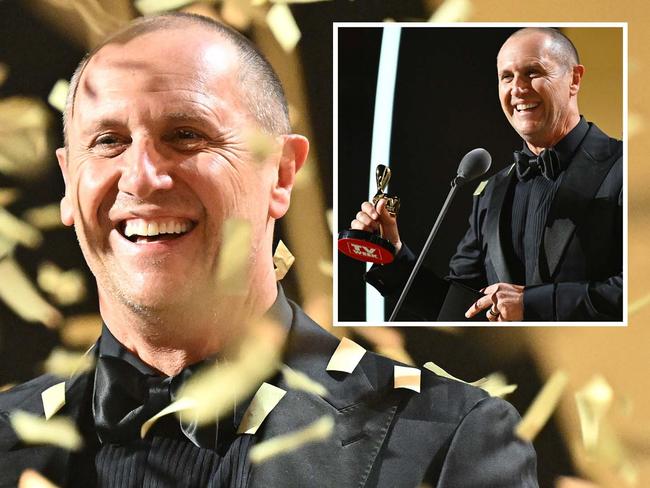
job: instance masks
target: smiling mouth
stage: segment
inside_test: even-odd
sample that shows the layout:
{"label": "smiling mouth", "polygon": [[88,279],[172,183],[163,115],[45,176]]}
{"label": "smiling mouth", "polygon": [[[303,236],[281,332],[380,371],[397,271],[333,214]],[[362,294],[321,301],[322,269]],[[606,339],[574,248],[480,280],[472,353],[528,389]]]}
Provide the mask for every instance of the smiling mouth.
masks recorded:
{"label": "smiling mouth", "polygon": [[191,232],[196,225],[196,223],[188,219],[178,219],[168,218],[166,219],[130,219],[122,221],[116,227],[117,231],[126,239],[133,243],[145,243],[172,240],[177,239]]}
{"label": "smiling mouth", "polygon": [[524,104],[516,104],[514,109],[518,112],[524,112],[531,111],[538,107],[540,103],[528,103]]}

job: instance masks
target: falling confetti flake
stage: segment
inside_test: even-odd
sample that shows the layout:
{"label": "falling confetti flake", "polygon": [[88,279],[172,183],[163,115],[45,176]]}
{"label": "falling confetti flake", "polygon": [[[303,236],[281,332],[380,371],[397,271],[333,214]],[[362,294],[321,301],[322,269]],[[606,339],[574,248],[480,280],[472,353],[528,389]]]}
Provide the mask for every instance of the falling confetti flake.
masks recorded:
{"label": "falling confetti flake", "polygon": [[18,437],[24,442],[28,444],[49,444],[73,451],[79,450],[82,446],[82,439],[73,422],[68,418],[60,417],[56,417],[46,420],[40,416],[34,415],[21,411],[15,411],[10,414],[10,422]]}
{"label": "falling confetti flake", "polygon": [[450,23],[467,21],[472,11],[472,5],[470,0],[445,0],[435,11],[429,20],[429,22],[438,23]]}
{"label": "falling confetti flake", "polygon": [[273,257],[273,261],[275,266],[275,270],[276,280],[279,281],[283,279],[295,261],[295,257],[291,253],[284,243],[280,240],[278,244],[275,252]]}
{"label": "falling confetti flake", "polygon": [[568,381],[568,375],[562,371],[556,371],[546,383],[542,389],[538,394],[515,430],[516,435],[523,440],[532,442],[535,437],[547,422],[554,411],[565,388]]}
{"label": "falling confetti flake", "polygon": [[241,295],[248,292],[248,282],[249,260],[251,245],[251,223],[242,219],[229,219],[224,223],[223,230],[223,239],[219,255],[217,277],[217,282],[220,292],[230,295]]}
{"label": "falling confetti flake", "polygon": [[69,81],[60,79],[55,84],[51,90],[48,96],[48,103],[53,107],[59,111],[64,113],[68,93],[69,89]]}
{"label": "falling confetti flake", "polygon": [[256,445],[251,448],[249,457],[251,462],[254,464],[262,463],[274,457],[297,449],[308,443],[314,442],[328,438],[332,434],[334,427],[334,421],[332,417],[328,416],[324,416],[306,427],[284,435],[273,438]]}
{"label": "falling confetti flake", "polygon": [[267,23],[273,34],[280,45],[286,52],[292,52],[301,38],[301,33],[291,12],[288,6],[284,4],[274,4],[269,10],[266,17]]}

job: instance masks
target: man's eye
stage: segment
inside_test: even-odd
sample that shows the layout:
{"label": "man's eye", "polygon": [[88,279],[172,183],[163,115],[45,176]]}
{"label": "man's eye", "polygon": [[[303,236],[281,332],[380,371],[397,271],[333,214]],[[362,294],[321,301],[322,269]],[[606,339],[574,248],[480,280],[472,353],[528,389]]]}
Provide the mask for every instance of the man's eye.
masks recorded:
{"label": "man's eye", "polygon": [[175,132],[175,136],[179,139],[184,140],[191,140],[200,139],[201,137],[199,134],[192,130],[184,129],[180,129]]}
{"label": "man's eye", "polygon": [[507,82],[512,80],[512,75],[510,74],[504,74],[501,76],[501,80]]}
{"label": "man's eye", "polygon": [[117,136],[110,134],[106,134],[108,135],[103,135],[99,137],[95,140],[95,145],[106,146],[117,144],[119,140]]}

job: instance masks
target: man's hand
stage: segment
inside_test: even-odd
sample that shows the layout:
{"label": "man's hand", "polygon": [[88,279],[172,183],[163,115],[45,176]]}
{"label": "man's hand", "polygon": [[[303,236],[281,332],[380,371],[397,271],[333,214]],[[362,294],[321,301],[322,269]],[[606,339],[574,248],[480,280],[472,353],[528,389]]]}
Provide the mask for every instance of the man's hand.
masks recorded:
{"label": "man's hand", "polygon": [[379,231],[381,236],[386,239],[394,245],[397,253],[400,251],[401,245],[396,219],[396,216],[391,215],[386,208],[387,199],[381,199],[375,208],[371,202],[366,201],[361,206],[361,210],[357,213],[356,217],[351,223],[351,229],[368,231],[369,232],[375,232]]}
{"label": "man's hand", "polygon": [[489,321],[519,321],[523,320],[523,302],[524,286],[505,283],[496,283],[481,290],[485,295],[478,300],[466,311],[465,315],[468,319],[482,311],[487,309],[486,315]]}

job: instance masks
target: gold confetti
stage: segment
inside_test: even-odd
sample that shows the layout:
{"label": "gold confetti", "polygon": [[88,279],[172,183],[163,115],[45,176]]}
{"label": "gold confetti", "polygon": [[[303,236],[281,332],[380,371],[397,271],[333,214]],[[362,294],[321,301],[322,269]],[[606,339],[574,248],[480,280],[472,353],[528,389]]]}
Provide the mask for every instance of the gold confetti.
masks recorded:
{"label": "gold confetti", "polygon": [[23,411],[18,410],[10,413],[10,422],[18,437],[24,442],[28,444],[48,444],[57,446],[68,450],[75,451],[80,449],[82,445],[82,439],[75,425],[69,418],[61,417],[57,417],[46,420],[39,416],[30,414]]}
{"label": "gold confetti", "polygon": [[468,20],[469,17],[472,11],[472,5],[470,0],[445,0],[435,11],[430,18],[428,22],[439,23],[447,23],[462,22]]}
{"label": "gold confetti", "polygon": [[515,391],[517,388],[517,384],[508,384],[505,376],[501,373],[496,372],[472,382],[465,381],[452,375],[439,366],[432,362],[427,362],[423,367],[433,372],[439,376],[458,381],[473,386],[481,388],[493,397],[502,397]]}
{"label": "gold confetti", "polygon": [[58,304],[63,305],[70,305],[81,302],[86,297],[86,291],[84,275],[80,270],[73,270],[63,271],[53,263],[46,262],[39,265],[37,276],[37,282],[41,289],[51,295]]}
{"label": "gold confetti", "polygon": [[273,257],[273,261],[275,266],[275,272],[276,280],[279,281],[283,279],[295,261],[295,257],[291,253],[284,243],[280,240],[277,246]]}
{"label": "gold confetti", "polygon": [[333,1],[331,0],[269,0],[270,3],[279,4],[302,4],[315,3],[319,3],[327,1]]}
{"label": "gold confetti", "polygon": [[247,30],[250,26],[253,20],[250,6],[256,6],[253,4],[249,5],[241,0],[223,0],[220,12],[221,17],[224,22],[238,30],[243,31]]}
{"label": "gold confetti", "polygon": [[561,395],[565,388],[568,381],[568,376],[564,371],[558,370],[550,378],[538,394],[522,419],[516,427],[515,432],[517,436],[523,440],[532,442],[533,440],[549,419],[556,407]]}
{"label": "gold confetti", "polygon": [[[467,384],[471,384],[452,375],[436,364],[430,361],[424,364],[423,367],[434,373],[439,376],[461,382]],[[482,378],[476,382],[482,382],[486,380],[486,378]]]}
{"label": "gold confetti", "polygon": [[48,303],[39,295],[34,286],[29,279],[15,261],[10,257],[6,257],[0,260],[0,275],[2,278],[0,281],[0,298],[18,315],[25,320],[33,322],[40,322],[50,328],[55,328],[62,322],[63,318],[59,311]]}
{"label": "gold confetti", "polygon": [[337,371],[351,373],[356,367],[366,352],[366,349],[345,337],[340,341],[339,345],[333,354],[326,368],[327,371]]}
{"label": "gold confetti", "polygon": [[198,424],[202,425],[212,422],[227,413],[235,403],[243,400],[254,391],[265,380],[274,374],[279,367],[282,347],[286,333],[284,327],[267,319],[261,319],[249,329],[240,346],[238,351],[234,352],[232,360],[220,362],[193,375],[179,391],[177,399],[188,398],[196,402],[195,406],[188,410],[190,415],[194,415]]}
{"label": "gold confetti", "polygon": [[223,238],[218,260],[217,281],[218,286],[221,293],[231,295],[244,295],[248,290],[249,257],[251,248],[251,223],[242,219],[229,219],[224,223],[223,230]]}
{"label": "gold confetti", "polygon": [[20,191],[14,188],[0,188],[0,207],[6,207],[10,205],[16,201],[20,196]]}
{"label": "gold confetti", "polygon": [[[13,252],[15,248],[16,244],[15,242],[0,235],[0,262],[4,258],[10,256]],[[0,287],[1,289],[1,284]]]}
{"label": "gold confetti", "polygon": [[332,434],[334,426],[334,421],[331,416],[326,415],[306,427],[284,435],[278,436],[251,447],[249,460],[254,464],[262,463],[274,457],[297,449],[308,443],[326,439]]}
{"label": "gold confetti", "polygon": [[644,116],[638,113],[634,112],[628,112],[628,138],[632,138],[642,133],[645,129],[645,120]]}
{"label": "gold confetti", "polygon": [[514,392],[519,386],[515,384],[508,384],[507,379],[503,373],[495,372],[478,381],[470,383],[472,385],[480,388],[487,392],[490,396],[502,398],[509,394]]}
{"label": "gold confetti", "polygon": [[31,469],[27,469],[23,471],[19,479],[18,488],[57,488],[57,486],[51,482],[46,478],[36,471]]}
{"label": "gold confetti", "polygon": [[50,92],[48,96],[48,103],[53,107],[61,112],[64,112],[66,104],[67,97],[69,89],[69,83],[67,80],[59,79],[54,85]]}
{"label": "gold confetti", "polygon": [[70,351],[58,347],[53,349],[48,357],[43,364],[44,372],[52,374],[61,377],[70,377],[76,374],[80,374],[93,369],[95,362],[94,355],[85,353],[81,353]]}
{"label": "gold confetti", "polygon": [[629,305],[628,313],[630,317],[631,316],[637,313],[649,304],[650,304],[650,294],[649,294],[635,301]]}
{"label": "gold confetti", "polygon": [[323,259],[321,259],[320,261],[319,259],[318,267],[321,273],[330,278],[334,277],[333,276],[333,264],[331,261],[327,261]]}
{"label": "gold confetti", "polygon": [[243,131],[242,137],[248,150],[253,156],[254,160],[261,163],[267,160],[272,154],[278,150],[278,145],[275,139],[270,135],[256,128],[249,128]]}
{"label": "gold confetti", "polygon": [[60,216],[60,207],[58,203],[53,203],[41,207],[37,207],[26,210],[22,215],[23,219],[33,226],[41,230],[48,230],[63,227]]}
{"label": "gold confetti", "polygon": [[100,314],[84,314],[74,316],[66,317],[65,321],[60,330],[60,336],[63,343],[67,346],[73,348],[86,348],[96,342],[101,333],[102,321]]}
{"label": "gold confetti", "polygon": [[141,438],[144,439],[146,435],[153,425],[161,418],[167,415],[184,411],[194,408],[196,406],[196,402],[190,398],[182,398],[173,402],[162,410],[143,423],[140,433]]}
{"label": "gold confetti", "polygon": [[268,415],[277,405],[285,395],[287,391],[265,382],[260,387],[257,391],[243,416],[242,421],[237,431],[238,434],[249,434],[254,435]]}
{"label": "gold confetti", "polygon": [[136,8],[141,14],[146,15],[160,13],[179,9],[196,2],[198,0],[136,0],[134,4]]}
{"label": "gold confetti", "polygon": [[266,17],[267,23],[277,41],[285,52],[292,52],[299,41],[301,37],[301,33],[289,8],[286,4],[274,4],[269,10]]}
{"label": "gold confetti", "polygon": [[286,365],[282,365],[282,372],[288,386],[293,389],[300,390],[317,395],[317,396],[324,397],[328,395],[327,389],[319,383],[313,380],[303,373],[292,369]]}
{"label": "gold confetti", "polygon": [[421,372],[418,368],[407,367],[396,365],[394,367],[394,389],[400,388],[409,389],[419,393],[420,392]]}
{"label": "gold confetti", "polygon": [[601,423],[612,403],[613,399],[613,390],[604,378],[599,375],[595,375],[584,387],[575,393],[575,399],[579,416],[584,447],[588,451],[592,451],[598,443],[599,432]]}
{"label": "gold confetti", "polygon": [[46,168],[50,161],[51,147],[48,134],[51,118],[48,109],[40,100],[21,97],[12,97],[0,100],[0,171],[7,175],[27,179],[33,178],[41,174]]}
{"label": "gold confetti", "polygon": [[397,329],[390,327],[364,327],[354,327],[355,333],[362,337],[373,345],[373,349],[378,353],[397,361],[405,363],[409,365],[414,365],[414,362],[406,350],[403,335]]}
{"label": "gold confetti", "polygon": [[44,410],[45,418],[47,421],[65,405],[65,382],[60,382],[48,388],[41,393],[42,402]]}
{"label": "gold confetti", "polygon": [[584,480],[572,477],[561,476],[557,480],[555,488],[599,488],[597,485],[589,481]]}
{"label": "gold confetti", "polygon": [[130,20],[129,18],[119,17],[112,15],[117,9],[105,8],[110,6],[104,0],[104,5],[98,0],[71,0],[72,5],[88,28],[94,35],[92,43],[105,37],[116,30]]}
{"label": "gold confetti", "polygon": [[333,232],[333,211],[332,209],[328,209],[326,212],[326,218],[327,224],[331,235]]}
{"label": "gold confetti", "polygon": [[32,249],[39,247],[43,239],[41,232],[37,229],[17,218],[0,206],[0,234],[7,238]]}
{"label": "gold confetti", "polygon": [[6,64],[2,63],[0,63],[0,86],[2,86],[8,77],[9,73],[9,68]]}

